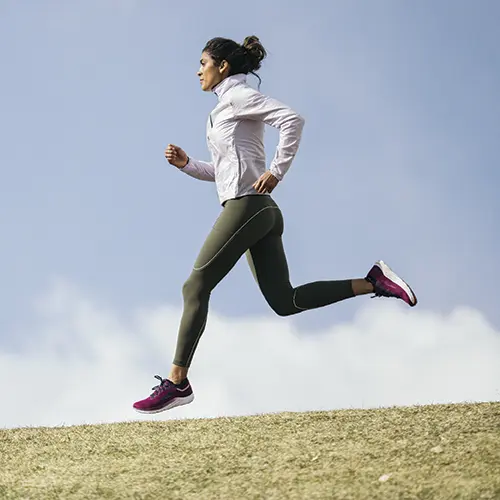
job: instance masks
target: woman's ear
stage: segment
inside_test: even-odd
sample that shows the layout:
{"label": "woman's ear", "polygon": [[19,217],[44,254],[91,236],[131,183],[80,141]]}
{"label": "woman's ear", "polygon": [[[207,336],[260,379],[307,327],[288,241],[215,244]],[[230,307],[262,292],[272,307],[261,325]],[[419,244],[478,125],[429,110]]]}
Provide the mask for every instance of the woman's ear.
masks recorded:
{"label": "woman's ear", "polygon": [[229,63],[225,60],[224,60],[220,63],[219,68],[219,72],[220,74],[224,74],[225,72],[229,71]]}

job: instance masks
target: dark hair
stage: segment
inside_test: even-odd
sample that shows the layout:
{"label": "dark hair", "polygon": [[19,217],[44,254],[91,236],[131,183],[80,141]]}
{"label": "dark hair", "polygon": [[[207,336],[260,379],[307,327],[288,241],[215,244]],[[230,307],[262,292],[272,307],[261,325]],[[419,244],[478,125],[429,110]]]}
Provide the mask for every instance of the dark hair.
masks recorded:
{"label": "dark hair", "polygon": [[203,52],[207,52],[212,58],[216,65],[220,65],[225,59],[230,66],[229,76],[241,73],[246,74],[250,73],[254,75],[258,78],[260,87],[261,79],[255,72],[261,67],[261,63],[267,54],[258,37],[254,36],[250,36],[245,38],[241,45],[230,39],[219,37],[209,40],[203,50]]}

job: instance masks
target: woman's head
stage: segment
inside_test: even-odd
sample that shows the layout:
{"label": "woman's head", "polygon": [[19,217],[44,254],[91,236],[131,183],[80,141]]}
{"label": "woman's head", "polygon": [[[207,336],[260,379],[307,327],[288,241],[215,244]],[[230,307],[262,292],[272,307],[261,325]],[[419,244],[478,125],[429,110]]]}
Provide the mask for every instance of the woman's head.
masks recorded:
{"label": "woman's head", "polygon": [[266,57],[267,53],[259,40],[256,36],[248,36],[241,45],[232,40],[224,38],[214,38],[208,41],[202,52],[202,56],[200,61],[201,65],[198,74],[200,81],[202,90],[207,91],[211,90],[226,77],[236,74],[246,74],[251,73],[260,78],[255,72],[260,69],[262,60]]}

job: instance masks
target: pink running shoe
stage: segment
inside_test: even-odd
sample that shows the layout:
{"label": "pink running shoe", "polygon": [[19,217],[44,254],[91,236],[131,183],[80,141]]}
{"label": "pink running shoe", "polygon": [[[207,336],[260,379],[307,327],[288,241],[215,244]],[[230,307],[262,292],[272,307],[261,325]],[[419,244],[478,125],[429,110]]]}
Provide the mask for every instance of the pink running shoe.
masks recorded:
{"label": "pink running shoe", "polygon": [[369,272],[365,279],[373,285],[374,289],[375,297],[394,297],[402,300],[412,307],[414,307],[417,303],[417,299],[414,293],[408,284],[395,273],[390,268],[387,264],[380,260],[375,263],[375,264]]}
{"label": "pink running shoe", "polygon": [[194,395],[190,384],[187,378],[177,386],[167,379],[162,379],[159,375],[154,376],[160,381],[160,384],[152,388],[153,392],[149,397],[133,404],[133,408],[138,412],[142,413],[151,414],[158,413],[179,406],[185,405],[193,401]]}

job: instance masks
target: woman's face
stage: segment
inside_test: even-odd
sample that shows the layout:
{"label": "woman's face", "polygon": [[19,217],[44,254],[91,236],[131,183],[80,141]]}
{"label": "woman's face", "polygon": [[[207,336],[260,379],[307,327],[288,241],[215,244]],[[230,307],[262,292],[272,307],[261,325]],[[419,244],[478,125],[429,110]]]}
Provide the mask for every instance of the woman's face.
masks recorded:
{"label": "woman's face", "polygon": [[223,61],[220,66],[216,66],[211,56],[207,53],[203,51],[200,61],[200,68],[197,74],[200,79],[201,89],[204,91],[209,91],[211,90],[226,77],[229,69],[226,61]]}

